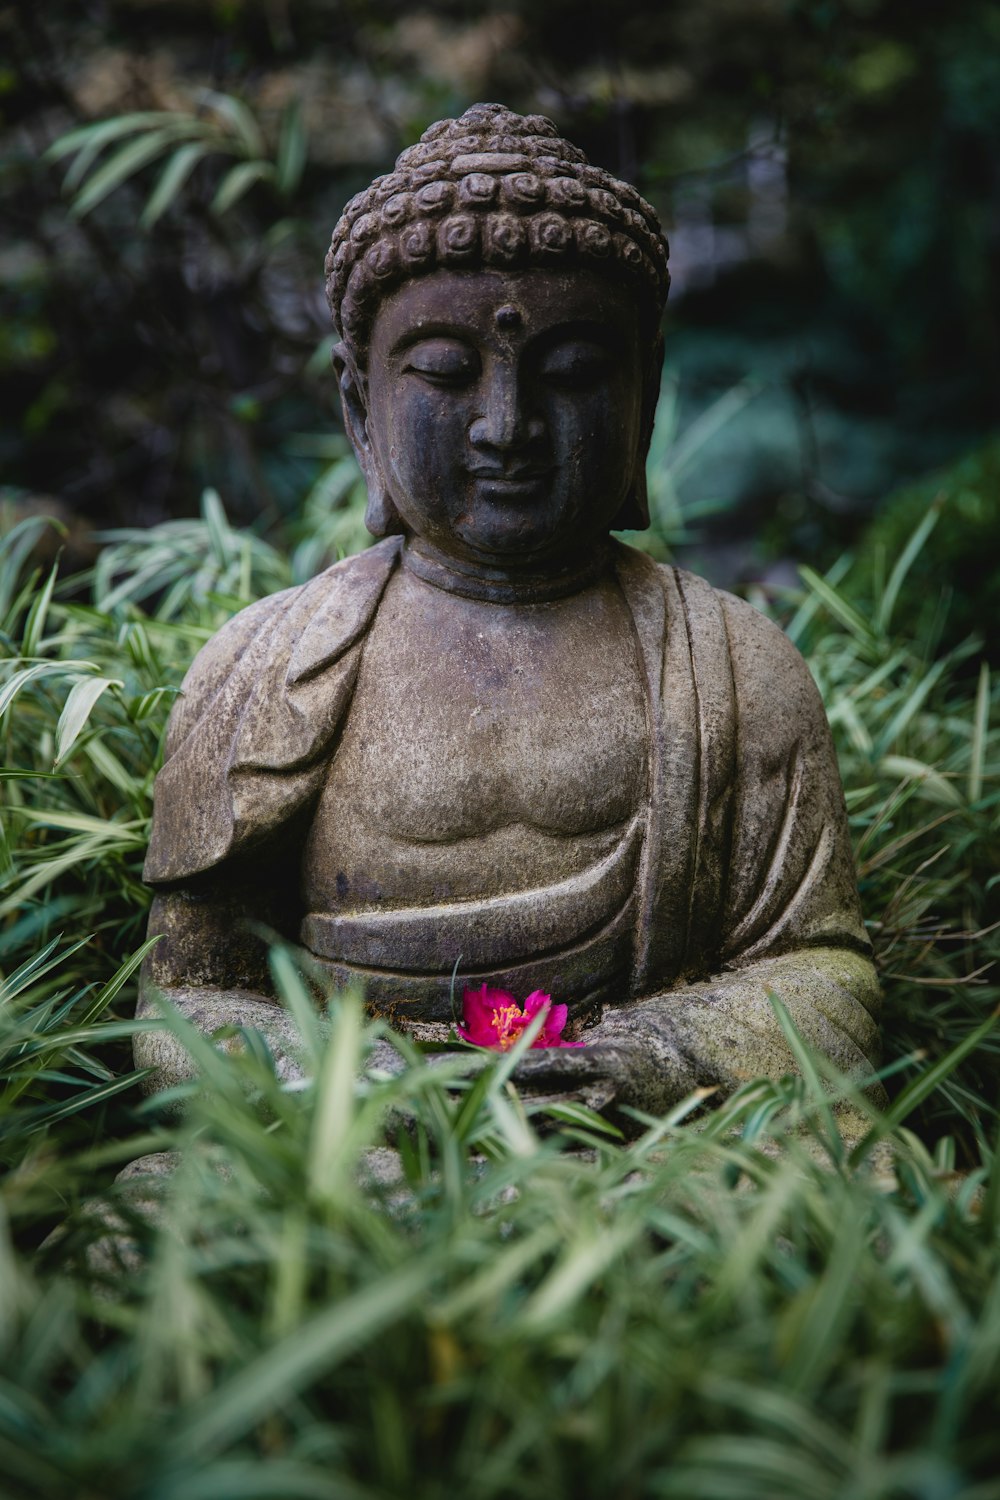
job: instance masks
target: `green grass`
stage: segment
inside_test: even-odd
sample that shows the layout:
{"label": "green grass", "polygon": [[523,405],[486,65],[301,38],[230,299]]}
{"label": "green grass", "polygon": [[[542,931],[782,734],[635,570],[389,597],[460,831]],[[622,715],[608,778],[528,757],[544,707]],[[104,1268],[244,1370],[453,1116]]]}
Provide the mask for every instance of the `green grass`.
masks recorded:
{"label": "green grass", "polygon": [[[997,682],[970,639],[940,655],[933,609],[896,623],[904,573],[868,554],[815,578],[779,609],[821,683],[840,751],[866,907],[885,984],[888,1110],[845,1166],[823,1100],[802,1078],[755,1082],[708,1117],[683,1108],[626,1144],[585,1114],[559,1119],[513,1094],[503,1061],[471,1080],[406,1048],[400,1077],[365,1069],[373,1035],[351,996],[335,1003],[333,1038],[311,1040],[306,1086],[283,1088],[261,1046],[230,1057],[191,1037],[202,1073],[181,1116],[143,1100],[129,1062],[135,970],[148,895],[139,878],[157,757],[172,694],[195,649],[238,604],[293,577],[280,552],[232,531],[211,504],[202,522],[128,537],[91,582],[96,595],[31,574],[31,526],[8,536],[0,566],[0,732],[4,733],[0,1051],[0,1496],[190,1500],[315,1497],[662,1496],[719,1500],[982,1500],[1000,1496],[997,1394],[1000,1371],[1000,1187],[995,959],[1000,779]],[[139,1212],[135,1186],[111,1181],[126,1161],[148,1151],[180,1152],[159,1219]],[[371,1174],[371,1150],[395,1145],[404,1179],[387,1187]],[[304,1004],[292,965],[276,963],[287,1002]],[[121,1233],[96,1252],[113,1206]],[[914,530],[907,570],[927,545]]]}

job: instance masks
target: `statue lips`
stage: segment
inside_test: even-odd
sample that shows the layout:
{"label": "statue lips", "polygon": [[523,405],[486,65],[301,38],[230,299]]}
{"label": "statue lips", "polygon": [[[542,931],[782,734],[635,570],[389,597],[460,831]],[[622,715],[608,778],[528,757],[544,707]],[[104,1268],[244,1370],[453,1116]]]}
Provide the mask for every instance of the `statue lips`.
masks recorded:
{"label": "statue lips", "polygon": [[469,467],[468,472],[478,488],[488,499],[531,500],[540,497],[546,481],[553,472],[553,466],[530,465],[512,469],[489,466]]}

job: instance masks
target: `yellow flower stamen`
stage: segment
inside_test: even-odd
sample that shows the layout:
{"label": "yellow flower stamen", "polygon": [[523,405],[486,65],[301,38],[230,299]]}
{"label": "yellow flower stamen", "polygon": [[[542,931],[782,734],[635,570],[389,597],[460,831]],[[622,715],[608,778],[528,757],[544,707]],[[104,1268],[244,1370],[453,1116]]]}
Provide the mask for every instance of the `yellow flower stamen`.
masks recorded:
{"label": "yellow flower stamen", "polygon": [[525,1022],[529,1019],[526,1013],[515,1005],[494,1008],[492,1015],[492,1022],[498,1038],[499,1049],[505,1051],[510,1049],[516,1042]]}

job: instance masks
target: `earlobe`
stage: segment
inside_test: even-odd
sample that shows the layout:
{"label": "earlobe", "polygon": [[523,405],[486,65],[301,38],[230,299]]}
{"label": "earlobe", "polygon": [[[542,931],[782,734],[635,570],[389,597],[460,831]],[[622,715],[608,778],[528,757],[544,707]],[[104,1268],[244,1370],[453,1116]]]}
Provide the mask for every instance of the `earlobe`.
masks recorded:
{"label": "earlobe", "polygon": [[651,352],[646,384],[646,399],[645,403],[643,441],[644,449],[648,447],[652,434],[660,392],[665,349],[662,333],[658,333]]}
{"label": "earlobe", "polygon": [[404,528],[387,488],[380,464],[368,433],[368,414],[363,379],[347,347],[342,342],[333,349],[332,362],[338,377],[345,429],[365,479],[368,495],[364,524],[372,535],[380,537],[401,533]]}
{"label": "earlobe", "polygon": [[403,533],[405,529],[384,481],[379,464],[372,454],[369,464],[364,467],[364,471],[368,495],[365,513],[365,526],[370,533],[379,538]]}
{"label": "earlobe", "polygon": [[646,467],[646,459],[652,434],[659,395],[664,349],[662,334],[658,334],[651,350],[647,367],[643,396],[643,406],[639,445],[632,485],[612,523],[612,530],[646,530],[650,524]]}
{"label": "earlobe", "polygon": [[371,450],[367,432],[367,406],[363,385],[363,380],[345,343],[337,343],[332,352],[331,361],[338,380],[345,430],[361,466],[365,470]]}
{"label": "earlobe", "polygon": [[612,520],[610,529],[615,531],[624,530],[646,530],[650,524],[645,464],[641,459],[637,464],[633,483],[618,512]]}

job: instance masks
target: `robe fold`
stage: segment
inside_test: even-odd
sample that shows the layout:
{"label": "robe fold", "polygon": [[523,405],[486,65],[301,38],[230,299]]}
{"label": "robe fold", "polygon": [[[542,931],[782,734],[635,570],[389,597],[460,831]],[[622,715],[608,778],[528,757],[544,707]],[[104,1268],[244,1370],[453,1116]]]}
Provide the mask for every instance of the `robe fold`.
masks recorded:
{"label": "robe fold", "polygon": [[[780,630],[751,607],[683,570],[656,564],[637,550],[615,544],[615,568],[636,629],[648,711],[649,773],[638,866],[630,986],[623,1003],[804,950],[837,950],[866,959],[871,949],[862,923],[839,773],[822,705],[804,661]],[[392,538],[339,563],[312,581],[256,603],[235,616],[200,652],[186,678],[169,724],[165,762],[155,785],[153,830],[143,876],[152,885],[181,888],[235,862],[250,862],[295,819],[307,816],[324,783],[350,705],[365,639],[400,555],[401,539]],[[872,1055],[874,1023],[867,1013],[854,1028],[863,1054]],[[875,987],[869,984],[860,1009],[871,1012]]]}

